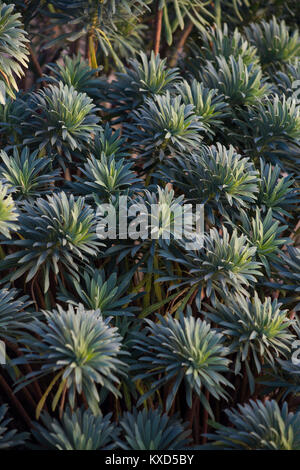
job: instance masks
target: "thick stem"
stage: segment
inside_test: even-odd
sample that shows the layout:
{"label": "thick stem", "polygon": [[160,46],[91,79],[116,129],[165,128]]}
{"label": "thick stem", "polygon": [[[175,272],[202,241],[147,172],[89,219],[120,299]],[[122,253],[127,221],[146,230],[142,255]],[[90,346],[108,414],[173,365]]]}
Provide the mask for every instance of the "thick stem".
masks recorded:
{"label": "thick stem", "polygon": [[[203,428],[202,430],[203,434],[207,434],[208,428],[208,413],[207,409],[204,409],[203,418]],[[205,395],[206,399],[209,403],[209,393],[207,389],[205,392]],[[202,442],[204,445],[207,441],[207,437],[203,436],[202,441]]]}
{"label": "thick stem", "polygon": [[[37,275],[36,275],[31,284],[31,292],[32,298],[34,302],[36,309],[36,311],[39,311],[39,306],[40,304],[41,308],[46,309],[46,307],[43,296],[38,283]],[[36,295],[37,293],[39,304],[37,301],[35,294],[36,291]]]}
{"label": "thick stem", "polygon": [[195,443],[198,444],[200,443],[200,401],[198,397],[195,400],[194,420],[194,429]]}
{"label": "thick stem", "polygon": [[29,416],[18,399],[14,394],[12,390],[2,375],[0,375],[0,385],[1,387],[4,391],[11,402],[15,407],[18,411],[22,418],[29,428],[31,428],[31,420]]}
{"label": "thick stem", "polygon": [[71,169],[67,168],[65,170],[64,176],[66,181],[67,181],[71,182],[72,180],[70,170]]}
{"label": "thick stem", "polygon": [[40,78],[43,78],[43,72],[38,60],[31,46],[28,46],[28,49],[30,53],[32,63],[37,73]]}
{"label": "thick stem", "polygon": [[[35,390],[36,398],[40,400],[42,397],[42,393],[39,385],[37,381],[35,380],[27,387],[31,387]],[[18,357],[22,357],[24,356],[23,352],[18,349],[17,345],[14,344],[8,341],[6,341],[7,345],[17,356]],[[29,374],[33,372],[33,371],[29,363],[25,363],[23,366],[26,373]]]}
{"label": "thick stem", "polygon": [[159,55],[161,37],[162,25],[163,9],[160,10],[159,7],[159,0],[157,0],[157,6],[155,24],[155,32],[154,45],[154,49],[155,55]]}
{"label": "thick stem", "polygon": [[93,16],[92,27],[89,32],[88,35],[88,56],[90,67],[96,70],[98,66],[97,61],[95,43],[95,29],[96,29],[99,18],[98,17],[97,11],[96,11]]}
{"label": "thick stem", "polygon": [[80,49],[80,39],[77,39],[77,40],[72,43],[71,43],[70,47],[70,51],[72,55],[77,55]]}
{"label": "thick stem", "polygon": [[[154,274],[154,288],[157,300],[160,301],[164,300],[163,299],[163,295],[160,283],[156,282],[159,278],[160,277],[158,274]],[[153,263],[154,269],[158,271],[159,269],[159,259],[157,254],[155,254]]]}
{"label": "thick stem", "polygon": [[97,62],[95,45],[94,38],[94,34],[92,30],[89,34],[88,43],[88,53],[89,63],[92,69],[97,69],[98,65]]}
{"label": "thick stem", "polygon": [[241,388],[240,403],[244,403],[247,399],[248,391],[248,385],[249,387],[248,380],[247,371],[245,366],[244,364],[243,371],[243,375]]}
{"label": "thick stem", "polygon": [[189,22],[184,30],[180,39],[178,42],[174,55],[170,61],[170,66],[174,67],[177,63],[179,58],[183,51],[184,46],[193,28],[193,23],[194,22],[190,21]]}

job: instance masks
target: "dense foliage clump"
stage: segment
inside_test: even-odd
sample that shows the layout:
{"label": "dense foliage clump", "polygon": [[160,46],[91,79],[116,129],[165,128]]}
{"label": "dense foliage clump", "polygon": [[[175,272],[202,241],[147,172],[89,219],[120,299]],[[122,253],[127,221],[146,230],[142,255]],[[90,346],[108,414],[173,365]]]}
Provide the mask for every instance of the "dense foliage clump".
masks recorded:
{"label": "dense foliage clump", "polygon": [[8,4],[0,0],[0,449],[89,450],[180,450],[185,449],[300,450],[299,394],[300,390],[299,340],[300,276],[299,169],[300,157],[300,72],[299,3],[294,0],[261,1],[143,0],[14,1]]}

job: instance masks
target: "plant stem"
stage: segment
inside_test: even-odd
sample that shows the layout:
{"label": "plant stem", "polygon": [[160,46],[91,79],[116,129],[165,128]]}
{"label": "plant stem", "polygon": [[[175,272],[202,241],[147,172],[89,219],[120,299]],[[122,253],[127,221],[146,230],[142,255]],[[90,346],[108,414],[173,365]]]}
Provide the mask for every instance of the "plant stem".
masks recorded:
{"label": "plant stem", "polygon": [[[160,283],[156,282],[159,278],[160,277],[158,274],[154,274],[154,288],[156,296],[158,301],[162,301],[163,299],[162,291]],[[159,270],[159,259],[157,254],[154,255],[153,265],[155,270]]]}
{"label": "plant stem", "polygon": [[66,383],[63,390],[61,402],[59,409],[59,415],[60,419],[62,418],[64,407],[66,395],[67,389],[67,383]]}
{"label": "plant stem", "polygon": [[[46,306],[43,295],[40,288],[38,281],[38,279],[35,279],[33,288],[35,288],[38,297],[39,305],[42,307],[40,308],[46,309]],[[33,296],[33,300],[35,301],[36,305],[38,305],[36,301],[35,300],[35,296]],[[37,311],[39,310],[37,307]]]}
{"label": "plant stem", "polygon": [[243,375],[241,389],[241,395],[240,402],[243,403],[246,401],[248,392],[248,380],[247,371],[245,366],[244,364],[243,371]]}
{"label": "plant stem", "polygon": [[[203,418],[203,428],[202,432],[203,434],[207,434],[208,428],[208,413],[207,409],[204,409]],[[209,393],[207,389],[205,392],[205,395],[206,399],[209,403]],[[203,435],[202,442],[204,445],[207,441],[207,438],[204,436]]]}
{"label": "plant stem", "polygon": [[38,60],[31,46],[28,46],[28,49],[30,53],[31,57],[32,63],[37,73],[40,78],[43,78],[43,72]]}
{"label": "plant stem", "polygon": [[155,32],[154,47],[154,51],[155,55],[159,55],[161,36],[162,25],[163,9],[159,9],[159,0],[157,0],[156,18],[155,21]]}
{"label": "plant stem", "polygon": [[[18,349],[17,345],[14,344],[8,341],[6,341],[7,346],[18,356],[16,357],[22,357],[24,356],[23,352]],[[30,387],[32,387],[35,392],[37,398],[40,399],[42,398],[42,393],[39,385],[37,381],[35,380],[31,382]],[[25,372],[29,374],[33,372],[31,367],[29,363],[24,363],[23,367],[24,367]]]}
{"label": "plant stem", "polygon": [[35,305],[36,311],[39,311],[38,305],[36,299],[34,292],[34,287],[36,280],[37,274],[36,274],[33,279],[31,283],[31,295]]}
{"label": "plant stem", "polygon": [[89,33],[88,44],[88,51],[89,63],[92,69],[97,69],[98,65],[97,62],[95,45],[94,40],[94,33],[92,32]]}
{"label": "plant stem", "polygon": [[29,416],[23,407],[21,403],[17,397],[14,394],[12,390],[2,375],[0,375],[0,385],[5,392],[7,396],[12,403],[16,408],[29,428],[31,427],[31,420]]}
{"label": "plant stem", "polygon": [[177,45],[176,50],[173,57],[171,58],[170,62],[170,66],[174,67],[177,63],[179,58],[183,51],[184,46],[194,26],[192,21],[190,20],[187,25],[183,32],[181,37]]}

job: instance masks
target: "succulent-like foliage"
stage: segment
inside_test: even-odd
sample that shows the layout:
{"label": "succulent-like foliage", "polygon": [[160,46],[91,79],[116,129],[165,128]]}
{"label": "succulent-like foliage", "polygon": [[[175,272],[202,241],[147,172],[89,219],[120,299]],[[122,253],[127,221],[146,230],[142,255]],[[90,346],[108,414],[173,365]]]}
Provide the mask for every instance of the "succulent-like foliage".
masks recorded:
{"label": "succulent-like foliage", "polygon": [[6,237],[11,239],[11,232],[15,231],[20,227],[16,222],[18,221],[19,217],[16,207],[11,194],[9,194],[9,188],[7,184],[0,183],[0,233]]}
{"label": "succulent-like foliage", "polygon": [[231,55],[237,59],[240,56],[246,65],[250,65],[259,61],[256,53],[256,49],[254,46],[250,45],[246,38],[239,32],[238,28],[234,29],[233,34],[229,30],[228,26],[225,22],[222,28],[215,27],[211,27],[202,32],[199,41],[202,47],[199,47],[198,42],[192,42],[191,47],[192,52],[195,57],[201,61],[206,60],[213,62],[217,61],[217,57],[223,56],[227,61]]}
{"label": "succulent-like foliage", "polygon": [[233,107],[237,105],[246,105],[254,103],[266,93],[267,87],[262,80],[262,72],[260,67],[255,64],[246,65],[240,55],[237,59],[231,55],[227,61],[223,56],[217,58],[217,64],[215,65],[211,62],[207,62],[207,65],[201,69],[199,73],[200,77],[203,82],[205,87],[217,89],[224,95],[226,101]]}
{"label": "succulent-like foliage", "polygon": [[125,139],[121,135],[120,130],[114,130],[106,123],[105,127],[100,129],[95,135],[94,139],[90,143],[89,148],[90,154],[91,154],[98,158],[103,154],[108,158],[113,156],[117,159],[127,157],[130,155],[126,146]]}
{"label": "succulent-like foliage", "polygon": [[253,24],[249,27],[245,29],[246,34],[248,39],[257,49],[258,54],[260,58],[260,62],[265,66],[273,65],[278,67],[278,65],[287,62],[292,59],[300,53],[300,43],[297,29],[290,33],[289,27],[286,24],[284,20],[278,22],[275,16],[269,22],[263,21],[259,24]]}
{"label": "succulent-like foliage", "polygon": [[275,371],[266,369],[264,376],[260,381],[267,387],[267,390],[280,388],[283,391],[283,400],[288,396],[291,398],[295,397],[296,399],[300,391],[300,364],[299,355],[300,333],[300,325],[299,318],[296,316],[293,322],[293,331],[296,335],[296,339],[293,341],[292,346],[286,359],[279,358],[277,361],[278,363],[278,367]]}
{"label": "succulent-like foliage", "polygon": [[[65,389],[71,408],[74,408],[76,397],[83,394],[90,408],[95,414],[99,414],[99,395],[96,385],[103,387],[117,396],[121,395],[117,387],[127,365],[120,360],[122,343],[122,338],[118,333],[116,328],[109,326],[109,319],[103,320],[99,311],[87,311],[81,305],[75,309],[70,305],[67,311],[58,306],[56,310],[43,312],[43,320],[36,319],[27,327],[32,333],[31,337],[22,341],[27,346],[24,350],[25,358],[29,363],[42,363],[40,370],[27,374],[21,382],[19,389],[36,378],[49,374],[55,374],[55,379],[51,383],[51,389],[58,381],[60,385],[55,398],[56,404]],[[45,399],[51,390],[47,389]]]}
{"label": "succulent-like foliage", "polygon": [[102,316],[117,316],[130,315],[130,308],[125,307],[132,299],[133,295],[122,295],[128,284],[127,279],[122,280],[114,273],[106,277],[104,270],[96,270],[96,268],[91,276],[86,270],[81,277],[80,282],[73,278],[71,279],[73,289],[76,293],[75,297],[62,286],[61,287],[61,293],[59,296],[59,300],[66,302],[75,304],[81,302],[86,308],[101,311]]}
{"label": "succulent-like foliage", "polygon": [[[6,416],[13,419],[5,428],[31,432],[22,448],[53,450],[176,450],[209,442],[203,434],[219,429],[208,448],[260,449],[299,448],[299,422],[285,412],[298,410],[300,389],[300,328],[298,321],[300,302],[299,191],[300,171],[300,74],[299,7],[297,0],[50,0],[16,0],[7,6],[0,0],[0,354],[0,406],[3,393],[11,405]],[[233,421],[223,414],[228,402],[233,407],[242,404]],[[280,405],[287,399],[284,411],[264,402],[273,399]],[[246,408],[249,399],[259,400]],[[0,407],[0,448],[2,432]]]}
{"label": "succulent-like foliage", "polygon": [[184,283],[198,288],[201,292],[202,287],[205,287],[206,294],[214,303],[216,293],[221,292],[230,295],[234,291],[247,294],[246,288],[257,283],[257,276],[261,276],[261,264],[255,260],[256,246],[250,246],[245,235],[239,236],[236,229],[230,234],[226,227],[222,226],[219,232],[216,228],[211,229],[204,239],[204,247],[200,250],[182,250],[162,251],[161,253],[166,259],[170,259],[182,265],[188,273],[188,277],[184,275],[180,276]]}
{"label": "succulent-like foliage", "polygon": [[193,104],[184,105],[181,96],[172,97],[168,91],[164,96],[158,96],[154,99],[146,99],[144,104],[135,112],[133,120],[133,125],[128,125],[127,134],[129,138],[133,141],[133,145],[146,160],[146,166],[150,165],[154,159],[162,160],[165,155],[173,154],[177,152],[188,152],[199,145],[201,138],[201,133],[204,129],[195,113]]}
{"label": "succulent-like foliage", "polygon": [[261,158],[260,163],[260,169],[261,179],[259,186],[258,203],[264,210],[272,209],[274,216],[282,220],[284,220],[282,216],[289,216],[290,211],[295,207],[299,200],[298,191],[294,186],[295,182],[291,175],[281,176],[281,168],[277,165],[273,166],[265,162]]}
{"label": "succulent-like foliage", "polygon": [[113,113],[119,115],[119,119],[124,120],[126,116],[126,112],[136,109],[144,102],[146,98],[154,98],[155,96],[164,94],[167,90],[172,91],[176,83],[179,79],[178,68],[167,68],[166,59],[162,59],[152,51],[150,59],[141,51],[139,59],[135,59],[130,61],[131,68],[126,68],[126,72],[117,74],[117,80],[112,82],[108,98],[109,101],[113,102],[118,101],[118,108],[113,110]]}
{"label": "succulent-like foliage", "polygon": [[241,229],[243,233],[245,233],[251,245],[256,246],[256,255],[265,268],[270,277],[270,261],[274,260],[278,257],[279,251],[279,247],[289,242],[289,240],[280,236],[281,233],[284,232],[287,227],[286,225],[280,225],[280,222],[274,220],[271,209],[269,209],[266,215],[262,217],[259,209],[257,207],[255,217],[249,219],[249,218],[244,210],[240,210]]}
{"label": "succulent-like foliage", "polygon": [[269,98],[265,98],[262,102],[257,102],[255,106],[249,108],[247,116],[245,118],[248,123],[248,131],[252,137],[251,145],[256,148],[257,152],[266,156],[272,155],[272,153],[276,155],[276,150],[282,147],[282,154],[289,154],[289,142],[298,141],[300,134],[300,108],[296,99],[275,95]]}
{"label": "succulent-like foliage", "polygon": [[280,256],[274,264],[277,272],[276,275],[276,280],[281,282],[274,282],[266,284],[280,289],[281,291],[285,292],[287,297],[283,299],[284,303],[295,305],[295,309],[298,311],[300,307],[300,249],[296,247],[288,246],[286,252],[281,252]]}
{"label": "succulent-like foliage", "polygon": [[[182,213],[184,213],[183,203],[184,199],[183,196],[176,197],[174,190],[167,186],[164,188],[157,186],[155,194],[145,190],[145,197],[140,198],[140,203],[145,202],[150,212],[152,206],[156,206],[158,212],[152,211],[149,226],[151,237],[158,240],[168,240],[177,235],[176,229],[179,227],[175,222],[181,221]],[[138,198],[135,202],[139,202]]]}
{"label": "succulent-like foliage", "polygon": [[21,143],[25,137],[26,133],[24,127],[22,123],[27,121],[30,116],[30,110],[28,100],[28,95],[22,95],[19,92],[15,99],[8,97],[4,106],[0,104],[0,121],[1,141],[4,147],[7,144],[12,145],[16,145]]}
{"label": "succulent-like foliage", "polygon": [[275,89],[277,94],[284,93],[288,97],[295,96],[293,97],[299,98],[300,73],[300,63],[298,57],[292,63],[288,63],[285,67],[284,71],[280,70],[270,76],[276,87]]}
{"label": "succulent-like foliage", "polygon": [[213,449],[236,450],[300,450],[300,412],[295,413],[289,412],[287,402],[280,408],[275,400],[271,400],[264,403],[259,400],[255,403],[252,399],[249,404],[239,405],[237,410],[227,410],[226,413],[233,427],[227,427],[223,426],[214,434],[207,435],[213,441],[209,448]]}
{"label": "succulent-like foliage", "polygon": [[24,143],[33,143],[38,145],[40,150],[45,148],[50,152],[56,152],[64,158],[71,160],[71,152],[76,149],[81,150],[85,147],[91,138],[92,134],[97,131],[99,119],[95,112],[95,106],[90,98],[84,93],[79,93],[74,88],[60,82],[58,85],[52,85],[33,94],[32,99],[33,104],[31,120],[23,125],[29,126],[34,137],[26,139]]}
{"label": "succulent-like foliage", "polygon": [[[174,190],[167,185],[165,187],[157,186],[155,191],[144,190],[142,194],[130,199],[128,213],[130,222],[128,228],[128,232],[133,243],[132,252],[136,252],[139,247],[144,247],[147,251],[151,245],[150,253],[147,256],[151,261],[149,265],[149,270],[152,263],[155,252],[158,247],[165,247],[173,244],[176,239],[181,240],[182,235],[187,242],[193,243],[197,242],[197,236],[193,230],[195,223],[193,216],[189,211],[188,205],[184,205],[184,195],[176,196]],[[182,228],[182,221],[184,218],[185,224]]]}
{"label": "succulent-like foliage", "polygon": [[[121,260],[129,253],[134,257],[138,251],[145,256],[150,276],[152,276],[153,262],[157,263],[158,248],[168,246],[173,243],[175,239],[181,239],[182,235],[191,244],[197,242],[197,237],[194,231],[195,219],[189,210],[188,205],[184,206],[184,195],[176,197],[175,192],[170,186],[166,185],[165,187],[157,186],[152,186],[153,190],[144,189],[128,198],[127,203],[128,224],[125,228],[121,224],[111,227],[109,238],[112,240],[112,246],[105,252],[107,254],[120,252]],[[99,228],[98,233],[101,238],[106,239],[107,223],[108,217],[100,218]],[[114,207],[117,218],[124,214],[124,200],[121,214],[118,198]],[[98,214],[102,216],[107,209],[97,202],[99,213]],[[117,246],[114,242],[117,238],[119,242]],[[182,225],[183,218],[185,222],[184,229]],[[158,280],[158,274],[154,275]]]}
{"label": "succulent-like foliage", "polygon": [[46,76],[47,80],[58,85],[61,83],[69,87],[73,87],[78,93],[86,93],[89,97],[97,99],[101,96],[101,90],[104,86],[104,81],[100,79],[96,76],[97,71],[91,68],[86,60],[78,54],[79,55],[73,57],[65,56],[63,63],[50,64],[46,67],[52,72],[53,76]]}
{"label": "succulent-like foliage", "polygon": [[193,104],[195,114],[199,116],[201,122],[205,127],[208,133],[213,136],[218,128],[222,125],[222,118],[227,115],[228,110],[228,106],[225,102],[223,96],[218,94],[217,90],[210,89],[203,86],[203,84],[194,79],[190,86],[187,81],[184,81],[177,86],[177,91],[182,97],[184,104]]}
{"label": "succulent-like foliage", "polygon": [[123,429],[125,441],[120,443],[121,448],[127,450],[181,450],[189,444],[190,440],[189,438],[190,432],[187,428],[187,423],[183,423],[179,420],[166,414],[161,414],[159,410],[145,409],[139,413],[135,407],[132,413],[126,412],[120,421],[120,425]]}
{"label": "succulent-like foliage", "polygon": [[204,393],[204,389],[208,391],[217,399],[226,398],[225,386],[231,386],[224,375],[228,370],[229,361],[226,357],[228,350],[224,345],[224,336],[211,328],[210,324],[190,316],[186,317],[182,316],[177,321],[169,315],[165,318],[158,316],[159,324],[147,319],[146,329],[136,336],[135,345],[140,354],[139,363],[135,368],[143,371],[135,378],[152,379],[149,392],[142,396],[140,402],[147,396],[151,395],[173,379],[172,387],[168,395],[166,406],[167,412],[170,408],[182,381],[185,385],[187,405],[192,407],[193,394],[198,395],[202,403],[212,416],[212,411]]}
{"label": "succulent-like foliage", "polygon": [[0,267],[4,269],[11,267],[17,268],[10,276],[11,282],[27,272],[26,282],[32,280],[41,269],[43,274],[45,292],[49,289],[50,271],[58,276],[61,266],[76,277],[79,270],[78,262],[87,263],[89,257],[94,257],[97,253],[99,244],[96,233],[97,219],[95,213],[91,207],[85,204],[84,198],[75,199],[72,195],[68,197],[65,193],[61,192],[52,196],[47,196],[46,200],[39,198],[34,203],[24,201],[24,211],[20,217],[21,229],[21,239],[10,242],[15,246],[20,247],[20,249],[9,255],[2,262]]}
{"label": "succulent-like foliage", "polygon": [[10,423],[11,419],[5,417],[8,410],[8,406],[3,404],[0,408],[0,450],[6,450],[24,444],[28,436],[28,433],[20,433],[15,429],[8,429],[7,425]]}
{"label": "succulent-like foliage", "polygon": [[177,156],[176,159],[170,160],[163,168],[162,172],[165,177],[184,193],[187,198],[198,203],[205,203],[205,208],[207,217],[214,221],[213,209],[216,209],[225,215],[227,209],[239,211],[243,207],[248,207],[250,203],[255,201],[259,181],[258,174],[249,158],[243,157],[231,146],[227,148],[218,143],[216,146],[207,147],[203,147],[196,152],[189,155]]}
{"label": "succulent-like foliage", "polygon": [[47,413],[43,413],[41,417],[42,424],[36,422],[33,430],[33,435],[43,449],[60,450],[108,450],[116,447],[116,443],[119,431],[115,424],[111,422],[111,414],[105,415],[94,415],[90,410],[86,410],[82,407],[72,411],[68,405],[60,421],[50,417]]}
{"label": "succulent-like foliage", "polygon": [[4,151],[0,151],[0,177],[12,191],[14,199],[20,200],[32,198],[51,192],[59,175],[59,170],[52,170],[52,159],[45,157],[39,157],[39,151],[37,150],[31,153],[28,147],[24,147],[20,153],[18,148],[14,147],[12,155],[10,156]]}
{"label": "succulent-like foliage", "polygon": [[300,324],[299,317],[296,316],[293,323],[293,331],[296,335],[296,339],[293,343],[287,359],[278,359],[279,368],[274,372],[266,370],[265,379],[261,381],[269,388],[277,389],[279,387],[283,392],[283,400],[288,396],[297,398],[300,391],[300,362],[299,355],[300,333]]}
{"label": "succulent-like foliage", "polygon": [[218,302],[214,307],[208,306],[209,311],[208,315],[210,319],[220,327],[222,332],[229,338],[229,345],[230,351],[236,355],[235,364],[235,373],[237,374],[241,372],[242,363],[244,362],[249,380],[250,390],[253,394],[255,386],[253,372],[255,368],[258,375],[262,372],[262,364],[267,363],[276,369],[276,365],[275,358],[287,356],[290,350],[292,341],[294,337],[288,329],[292,322],[287,317],[287,310],[282,310],[276,299],[272,301],[270,297],[266,298],[264,302],[261,301],[256,292],[251,300],[241,295],[236,295],[225,299],[225,303]]}
{"label": "succulent-like foliage", "polygon": [[132,169],[133,163],[131,162],[127,162],[123,159],[116,161],[113,155],[108,157],[104,153],[97,159],[93,156],[90,157],[84,165],[84,168],[81,168],[82,176],[76,178],[76,182],[71,184],[71,186],[78,194],[89,195],[93,194],[104,201],[108,201],[111,197],[137,190],[140,179],[136,177],[136,175]]}
{"label": "succulent-like foliage", "polygon": [[16,77],[20,78],[24,73],[23,69],[27,67],[28,63],[28,55],[27,44],[28,40],[21,21],[20,22],[21,15],[14,11],[14,4],[7,5],[1,1],[0,4],[0,102],[3,106],[6,101],[6,93],[13,98],[15,97],[15,91],[18,91],[18,87],[16,81]]}
{"label": "succulent-like foliage", "polygon": [[211,147],[198,155],[202,166],[202,177],[201,182],[204,188],[204,202],[216,202],[219,210],[222,212],[222,204],[226,205],[235,206],[239,208],[246,206],[255,200],[257,190],[258,176],[257,172],[248,158],[243,157],[237,153],[235,149],[231,146],[227,149],[218,143],[216,147]]}
{"label": "succulent-like foliage", "polygon": [[31,303],[26,296],[18,297],[18,290],[11,288],[2,288],[0,291],[0,338],[3,340],[7,340],[12,341],[21,335],[21,331],[25,323],[30,321],[32,318],[30,313],[26,311]]}

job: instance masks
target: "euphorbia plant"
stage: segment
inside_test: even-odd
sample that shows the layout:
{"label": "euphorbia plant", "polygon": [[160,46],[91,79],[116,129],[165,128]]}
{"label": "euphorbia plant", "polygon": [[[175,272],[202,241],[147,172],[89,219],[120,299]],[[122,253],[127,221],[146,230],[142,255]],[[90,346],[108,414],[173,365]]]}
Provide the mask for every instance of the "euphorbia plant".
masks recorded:
{"label": "euphorbia plant", "polygon": [[296,408],[299,393],[298,326],[300,277],[299,178],[300,119],[299,114],[300,49],[298,33],[299,6],[295,0],[260,1],[138,0],[15,1],[11,6],[0,0],[0,405],[0,448],[84,449],[169,450],[207,443],[212,449],[299,449],[299,417]]}

